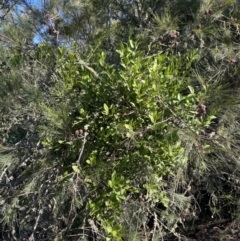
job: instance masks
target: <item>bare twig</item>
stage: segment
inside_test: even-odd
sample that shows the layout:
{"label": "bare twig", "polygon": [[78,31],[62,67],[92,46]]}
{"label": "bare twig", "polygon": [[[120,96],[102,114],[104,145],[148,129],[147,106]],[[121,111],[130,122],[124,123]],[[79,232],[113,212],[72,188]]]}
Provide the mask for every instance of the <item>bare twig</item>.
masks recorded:
{"label": "bare twig", "polygon": [[39,209],[38,214],[34,227],[31,235],[28,239],[28,241],[35,241],[34,235],[36,231],[39,221],[40,218],[43,213],[43,210],[41,209]]}
{"label": "bare twig", "polygon": [[76,165],[77,163],[79,167],[80,165],[80,161],[82,157],[83,152],[86,142],[86,138],[88,134],[88,132],[84,132],[84,134],[82,146],[79,150],[79,156],[77,162],[76,160]]}

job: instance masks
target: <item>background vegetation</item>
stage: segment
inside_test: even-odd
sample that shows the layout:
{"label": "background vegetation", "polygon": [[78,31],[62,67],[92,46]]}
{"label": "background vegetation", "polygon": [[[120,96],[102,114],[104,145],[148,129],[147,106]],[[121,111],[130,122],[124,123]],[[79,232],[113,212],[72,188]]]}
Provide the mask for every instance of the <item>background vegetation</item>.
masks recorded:
{"label": "background vegetation", "polygon": [[239,185],[240,179],[239,158],[240,154],[239,145],[239,37],[239,1],[231,0],[177,0],[167,1],[135,0],[73,1],[48,0],[37,3],[24,0],[13,0],[0,2],[0,19],[1,23],[0,38],[0,118],[0,222],[1,240],[137,240],[227,240],[240,238],[239,227]]}

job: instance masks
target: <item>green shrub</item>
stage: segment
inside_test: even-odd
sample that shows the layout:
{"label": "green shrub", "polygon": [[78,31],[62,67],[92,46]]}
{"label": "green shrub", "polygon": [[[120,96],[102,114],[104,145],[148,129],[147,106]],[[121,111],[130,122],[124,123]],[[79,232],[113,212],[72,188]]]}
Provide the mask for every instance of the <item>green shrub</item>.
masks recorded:
{"label": "green shrub", "polygon": [[84,183],[89,194],[88,205],[91,217],[98,220],[109,236],[120,240],[122,227],[119,223],[124,204],[133,194],[137,196],[143,194],[147,202],[154,204],[161,203],[167,208],[169,200],[163,188],[163,178],[175,170],[180,165],[185,156],[181,138],[179,134],[189,136],[194,139],[203,128],[210,123],[210,119],[205,117],[207,113],[199,111],[199,104],[197,104],[202,93],[195,93],[194,88],[190,86],[191,80],[191,66],[197,58],[197,53],[193,52],[177,56],[168,53],[149,56],[138,50],[137,44],[130,41],[128,45],[122,45],[118,51],[121,61],[121,66],[117,68],[106,63],[104,53],[96,54],[91,60],[91,65],[81,60],[79,54],[63,49],[59,49],[55,81],[48,105],[42,105],[49,127],[46,132],[41,133],[44,137],[43,144],[51,150],[53,154],[61,158],[64,166],[61,177],[68,176],[67,180],[72,178],[81,179]]}

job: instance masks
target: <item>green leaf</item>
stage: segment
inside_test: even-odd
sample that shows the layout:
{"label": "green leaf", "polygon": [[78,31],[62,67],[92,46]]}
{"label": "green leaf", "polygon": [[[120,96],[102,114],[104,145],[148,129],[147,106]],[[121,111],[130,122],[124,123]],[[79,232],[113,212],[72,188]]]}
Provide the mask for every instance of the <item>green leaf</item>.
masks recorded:
{"label": "green leaf", "polygon": [[129,124],[124,124],[125,128],[131,131],[133,131],[133,127]]}
{"label": "green leaf", "polygon": [[80,174],[80,170],[78,166],[76,165],[72,165],[72,167],[73,171],[79,174]]}
{"label": "green leaf", "polygon": [[152,112],[150,115],[149,113],[149,117],[152,123],[154,124],[155,122],[154,116]]}
{"label": "green leaf", "polygon": [[192,86],[188,86],[189,89],[191,94],[194,94],[195,92],[193,87]]}
{"label": "green leaf", "polygon": [[165,207],[167,208],[169,204],[169,200],[170,201],[167,197],[165,193],[166,192],[161,192],[160,196],[161,198],[161,200],[160,198],[161,202],[164,206]]}
{"label": "green leaf", "polygon": [[86,114],[84,109],[82,108],[80,108],[79,112],[81,115],[85,115]]}
{"label": "green leaf", "polygon": [[134,45],[132,40],[129,40],[129,41],[131,48],[134,48]]}
{"label": "green leaf", "polygon": [[105,115],[109,115],[109,109],[107,105],[107,104],[104,103],[104,105]]}

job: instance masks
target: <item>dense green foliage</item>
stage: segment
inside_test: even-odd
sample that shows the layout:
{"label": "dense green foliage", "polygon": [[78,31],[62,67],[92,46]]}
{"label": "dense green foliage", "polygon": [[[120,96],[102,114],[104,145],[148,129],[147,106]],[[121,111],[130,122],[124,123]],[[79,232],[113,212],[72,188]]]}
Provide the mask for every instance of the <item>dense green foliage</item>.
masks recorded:
{"label": "dense green foliage", "polygon": [[22,0],[0,4],[2,26],[0,36],[0,106],[1,110],[0,137],[0,223],[1,239],[8,240],[170,240],[194,237],[204,241],[204,236],[196,237],[191,228],[199,224],[214,223],[227,223],[227,227],[218,238],[223,241],[229,229],[234,230],[239,224],[239,200],[238,185],[240,176],[239,169],[239,82],[239,46],[238,1],[149,1],[118,1],[114,4],[110,1],[43,1],[41,8]]}

